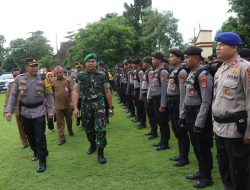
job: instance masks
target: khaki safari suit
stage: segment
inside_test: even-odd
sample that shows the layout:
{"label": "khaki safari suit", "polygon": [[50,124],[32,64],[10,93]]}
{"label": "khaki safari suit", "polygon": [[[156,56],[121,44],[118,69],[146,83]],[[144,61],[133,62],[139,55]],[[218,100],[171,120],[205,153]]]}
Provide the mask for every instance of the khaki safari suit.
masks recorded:
{"label": "khaki safari suit", "polygon": [[57,122],[57,126],[59,138],[59,140],[64,140],[65,138],[64,132],[65,124],[64,118],[65,118],[69,134],[69,135],[73,135],[72,128],[72,106],[71,99],[72,87],[72,82],[68,79],[64,77],[65,78],[60,79],[56,79],[52,81],[52,88],[54,93],[55,105],[56,114]]}
{"label": "khaki safari suit", "polygon": [[[16,103],[17,105],[15,111],[16,122],[18,127],[20,138],[21,143],[23,147],[27,146],[28,145],[28,141],[24,131],[24,127],[21,121],[21,119],[19,113],[19,98],[18,98]],[[9,84],[8,89],[7,89],[5,101],[4,108],[5,109],[7,105],[10,94],[13,84],[13,82],[12,82],[10,83]]]}

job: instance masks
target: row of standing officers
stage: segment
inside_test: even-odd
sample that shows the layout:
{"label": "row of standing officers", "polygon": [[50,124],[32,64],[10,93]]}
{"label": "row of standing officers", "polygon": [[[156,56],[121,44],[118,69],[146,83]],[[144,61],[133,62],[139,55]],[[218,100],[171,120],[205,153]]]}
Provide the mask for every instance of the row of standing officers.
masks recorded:
{"label": "row of standing officers", "polygon": [[[176,161],[175,166],[184,166],[189,163],[189,145],[191,141],[197,162],[198,167],[198,171],[192,174],[187,175],[186,178],[191,179],[198,180],[193,187],[198,188],[203,188],[213,184],[211,173],[213,166],[213,159],[211,151],[213,144],[213,136],[215,136],[217,151],[218,163],[221,177],[225,189],[249,189],[249,155],[248,148],[250,140],[249,132],[250,128],[250,121],[249,117],[250,111],[250,66],[249,62],[241,58],[238,54],[238,49],[242,42],[239,36],[232,32],[226,32],[216,35],[217,45],[216,50],[217,58],[224,63],[219,67],[218,65],[216,74],[212,71],[213,65],[207,66],[203,65],[204,60],[201,55],[202,49],[196,46],[192,46],[182,51],[178,49],[173,49],[169,50],[170,55],[169,59],[172,69],[170,70],[164,66],[164,55],[160,52],[153,53],[151,57],[147,57],[143,59],[142,67],[140,67],[141,61],[138,59],[128,60],[117,66],[115,76],[120,102],[126,106],[132,117],[136,116],[135,121],[139,121],[139,129],[146,127],[146,115],[148,116],[150,127],[149,140],[158,137],[157,128],[160,127],[160,142],[154,145],[158,151],[169,149],[169,141],[170,135],[169,120],[178,143],[179,155],[169,159]],[[186,66],[181,66],[184,60]]]}

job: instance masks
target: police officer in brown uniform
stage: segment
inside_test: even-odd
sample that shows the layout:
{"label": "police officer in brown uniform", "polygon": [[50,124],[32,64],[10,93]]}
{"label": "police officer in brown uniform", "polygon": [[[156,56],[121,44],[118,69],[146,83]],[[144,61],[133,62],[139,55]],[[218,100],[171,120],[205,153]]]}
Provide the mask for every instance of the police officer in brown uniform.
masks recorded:
{"label": "police officer in brown uniform", "polygon": [[64,131],[65,125],[64,118],[66,121],[67,127],[69,135],[70,136],[74,136],[74,134],[72,128],[72,103],[71,99],[72,89],[73,88],[72,84],[68,79],[63,76],[63,69],[61,66],[57,66],[54,70],[55,78],[52,83],[52,87],[55,101],[55,106],[57,122],[57,127],[58,131],[59,139],[58,145],[62,145],[66,142],[65,137]]}
{"label": "police officer in brown uniform", "polygon": [[218,162],[220,174],[224,185],[224,190],[249,190],[246,184],[248,181],[247,175],[248,171],[248,149],[250,142],[250,63],[242,59],[237,53],[239,44],[241,46],[242,41],[238,35],[232,32],[224,32],[217,35],[216,38],[217,43],[216,52],[218,58],[224,62],[215,74],[214,83],[214,98],[212,108],[214,123],[214,132],[216,136],[216,142]]}
{"label": "police officer in brown uniform", "polygon": [[191,179],[193,180],[198,179],[197,183],[193,186],[196,188],[203,188],[209,186],[213,184],[211,173],[213,167],[213,163],[211,150],[212,144],[212,135],[213,137],[212,128],[212,124],[211,105],[212,101],[213,79],[211,74],[201,66],[203,59],[201,55],[202,49],[196,46],[192,46],[184,50],[185,58],[186,65],[191,71],[186,79],[185,86],[185,94],[184,105],[181,111],[180,116],[180,123],[181,127],[186,127],[189,133],[191,141],[198,164],[199,172],[192,174],[186,176],[187,179]]}
{"label": "police officer in brown uniform", "polygon": [[[21,144],[22,144],[22,148],[27,148],[28,146],[28,140],[26,136],[24,131],[24,127],[21,121],[19,113],[19,106],[18,108],[19,101],[19,97],[17,100],[17,105],[15,111],[16,120],[19,132]],[[4,110],[6,108],[8,101],[9,97],[14,81],[10,83],[9,82],[8,88],[6,94],[5,102],[4,106]],[[14,79],[20,74],[20,70],[19,68],[15,68],[13,69],[12,70],[12,74]]]}
{"label": "police officer in brown uniform", "polygon": [[45,124],[45,118],[48,111],[50,117],[54,116],[54,103],[52,93],[51,86],[46,86],[44,80],[42,80],[38,74],[38,62],[34,59],[27,59],[25,62],[26,73],[17,76],[14,82],[10,95],[7,106],[5,109],[5,116],[8,121],[12,120],[12,115],[15,110],[17,99],[19,95],[20,101],[19,99],[20,114],[24,128],[26,134],[29,142],[29,144],[34,153],[33,161],[39,159],[39,166],[37,172],[44,172],[46,169],[46,157],[48,153],[45,132],[46,127]]}

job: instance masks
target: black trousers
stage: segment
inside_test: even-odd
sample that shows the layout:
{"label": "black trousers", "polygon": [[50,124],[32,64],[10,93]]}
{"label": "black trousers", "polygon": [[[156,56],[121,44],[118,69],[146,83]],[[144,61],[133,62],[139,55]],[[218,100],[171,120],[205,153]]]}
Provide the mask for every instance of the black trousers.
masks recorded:
{"label": "black trousers", "polygon": [[240,190],[249,190],[249,187],[247,187],[248,180],[248,163],[249,157],[248,146],[250,145],[245,145],[242,138],[226,138],[220,137],[216,135],[216,139],[217,155],[220,174],[223,183],[225,187],[225,189]]}
{"label": "black trousers", "polygon": [[137,114],[136,114],[141,123],[141,124],[145,125],[146,123],[146,114],[144,106],[143,100],[138,99],[140,98],[140,88],[136,88],[138,89],[134,89],[134,96],[136,111]]}
{"label": "black trousers", "polygon": [[179,115],[179,97],[175,98],[173,98],[168,100],[167,104],[167,108],[169,112],[169,116],[173,132],[178,142],[179,154],[181,160],[189,160],[188,158],[190,146],[190,141],[187,128],[183,127],[180,127],[179,123],[178,125]]}
{"label": "black trousers", "polygon": [[158,127],[155,116],[153,103],[152,100],[147,101],[147,96],[145,93],[143,96],[144,109],[145,108],[147,116],[148,116],[150,126],[152,134],[155,135],[157,135],[157,129]]}
{"label": "black trousers", "polygon": [[24,130],[26,135],[29,142],[29,144],[34,153],[34,155],[38,155],[39,159],[41,160],[45,160],[47,155],[48,155],[47,145],[45,133],[46,126],[45,125],[45,116],[41,116],[36,118],[29,119],[31,118],[26,118],[22,116],[21,118],[24,126]]}
{"label": "black trousers", "polygon": [[198,132],[194,130],[195,126],[195,122],[198,114],[199,112],[200,106],[186,106],[187,114],[187,127],[190,137],[191,143],[193,147],[198,163],[199,171],[201,174],[202,178],[209,179],[211,179],[211,171],[213,167],[213,161],[211,149],[213,145],[213,141],[212,122],[211,112],[209,111],[208,115],[207,115],[205,127],[204,127],[202,132]]}
{"label": "black trousers", "polygon": [[170,130],[168,122],[169,122],[169,116],[168,111],[163,112],[159,112],[160,105],[161,101],[161,97],[159,96],[153,96],[152,99],[154,110],[155,117],[157,122],[160,127],[161,141],[159,142],[163,145],[169,145],[170,134]]}
{"label": "black trousers", "polygon": [[[78,106],[77,104],[78,110],[81,110],[81,105],[82,99],[79,99],[78,102]],[[82,117],[76,117],[77,123],[80,123],[82,120]],[[82,123],[83,123],[84,122],[82,122]]]}

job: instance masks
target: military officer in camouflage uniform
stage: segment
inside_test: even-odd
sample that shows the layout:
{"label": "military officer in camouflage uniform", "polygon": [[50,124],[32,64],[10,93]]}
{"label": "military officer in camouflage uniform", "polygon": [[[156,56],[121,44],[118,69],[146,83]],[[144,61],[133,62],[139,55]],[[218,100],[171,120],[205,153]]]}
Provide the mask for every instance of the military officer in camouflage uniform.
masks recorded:
{"label": "military officer in camouflage uniform", "polygon": [[217,58],[223,61],[223,63],[216,73],[214,79],[214,98],[212,106],[214,131],[216,139],[217,155],[220,174],[225,190],[249,190],[250,188],[247,184],[249,180],[247,176],[249,172],[248,164],[249,160],[249,154],[248,150],[250,142],[250,63],[240,57],[237,52],[238,48],[242,42],[241,38],[236,34],[232,32],[225,32],[217,35],[216,37],[217,45],[216,50]]}
{"label": "military officer in camouflage uniform", "polygon": [[212,155],[211,151],[212,145],[212,135],[213,137],[212,128],[211,103],[212,101],[213,79],[211,74],[206,70],[201,65],[203,58],[201,55],[202,49],[196,46],[192,46],[184,50],[186,65],[191,71],[186,79],[185,86],[185,92],[184,105],[181,111],[180,116],[180,120],[179,124],[183,127],[187,127],[188,133],[189,131],[190,138],[198,164],[199,172],[192,174],[186,176],[187,179],[191,179],[193,180],[198,179],[197,183],[193,186],[196,188],[203,188],[209,186],[213,184],[211,172],[213,165]]}
{"label": "military officer in camouflage uniform", "polygon": [[46,156],[48,155],[46,139],[45,132],[45,118],[48,112],[48,117],[53,117],[55,111],[53,98],[52,94],[52,90],[50,85],[46,85],[44,80],[42,80],[38,74],[38,62],[34,59],[27,59],[25,62],[26,73],[20,75],[16,77],[15,81],[12,88],[7,106],[5,110],[5,115],[6,119],[10,121],[15,110],[16,102],[18,97],[20,98],[19,103],[20,110],[20,114],[30,146],[34,153],[33,161],[40,159],[39,160],[39,166],[37,172],[44,172],[46,169]]}
{"label": "military officer in camouflage uniform", "polygon": [[83,61],[87,70],[79,74],[78,79],[78,83],[75,84],[73,94],[73,100],[74,112],[77,117],[80,117],[80,112],[77,106],[80,95],[82,98],[82,108],[81,108],[83,120],[86,131],[87,136],[90,143],[90,146],[87,154],[93,154],[98,146],[98,160],[100,164],[105,164],[106,160],[104,156],[104,149],[107,143],[106,138],[106,132],[105,128],[107,123],[106,124],[105,107],[105,97],[109,106],[108,112],[111,117],[113,113],[112,96],[110,90],[110,86],[107,79],[106,75],[101,73],[97,69],[97,58],[95,54],[91,53],[86,56]]}

